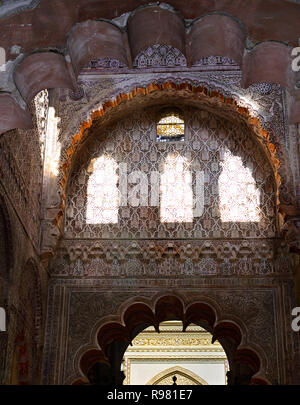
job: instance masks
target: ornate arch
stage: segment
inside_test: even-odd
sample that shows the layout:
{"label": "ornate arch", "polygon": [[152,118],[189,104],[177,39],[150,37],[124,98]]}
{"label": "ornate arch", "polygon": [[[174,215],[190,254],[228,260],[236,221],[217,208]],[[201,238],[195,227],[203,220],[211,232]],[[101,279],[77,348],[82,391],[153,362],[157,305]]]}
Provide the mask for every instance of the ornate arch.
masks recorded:
{"label": "ornate arch", "polygon": [[[231,384],[247,381],[251,384],[260,384],[266,380],[263,375],[267,360],[263,349],[248,341],[246,328],[241,320],[231,319],[221,312],[217,305],[215,310],[210,299],[196,300],[187,305],[186,298],[172,292],[171,294],[161,293],[151,300],[139,299],[131,300],[120,307],[118,314],[103,318],[94,326],[92,342],[88,343],[77,352],[74,361],[80,371],[81,377],[72,377],[71,384],[85,384],[90,370],[97,365],[101,368],[102,363],[106,371],[110,370],[112,380],[119,384],[122,383],[122,373],[116,369],[115,356],[113,361],[110,353],[118,353],[117,357],[120,364],[127,346],[142,330],[151,325],[159,332],[159,323],[168,320],[181,320],[183,324],[183,332],[191,322],[203,327],[213,335],[212,342],[218,339],[227,354],[231,370]],[[247,376],[239,376],[241,367],[246,372]]]}
{"label": "ornate arch", "polygon": [[[202,80],[197,83],[189,78],[173,79],[169,77],[164,78],[153,81],[153,79],[138,83],[132,83],[105,93],[99,98],[99,91],[94,95],[90,94],[91,98],[71,121],[62,117],[61,157],[59,173],[57,179],[57,189],[52,193],[59,196],[55,204],[55,209],[51,208],[51,219],[45,223],[43,248],[45,255],[54,250],[56,242],[63,231],[63,222],[68,184],[73,167],[82,146],[91,133],[135,109],[167,100],[175,100],[210,109],[216,113],[244,123],[249,127],[255,139],[261,144],[272,167],[277,190],[277,205],[281,214],[285,215],[285,211],[293,209],[294,202],[290,200],[291,193],[285,190],[290,178],[290,172],[282,141],[274,128],[270,130],[265,120],[263,109],[255,107],[255,102],[249,98],[242,96],[238,88],[206,80]],[[94,84],[93,91],[97,89],[98,85]]]}
{"label": "ornate arch", "polygon": [[[60,186],[64,195],[68,181],[68,177],[74,161],[82,143],[86,139],[89,134],[88,130],[96,124],[99,126],[105,125],[111,120],[116,118],[126,103],[128,110],[133,110],[137,105],[141,108],[145,105],[151,103],[155,99],[159,98],[163,100],[164,95],[175,96],[178,101],[182,98],[194,102],[197,106],[204,105],[215,108],[215,111],[222,111],[228,114],[232,114],[241,121],[246,122],[252,130],[253,135],[257,138],[267,152],[268,159],[271,161],[277,184],[280,185],[280,180],[279,167],[284,164],[279,156],[281,152],[279,139],[273,139],[269,131],[265,129],[264,116],[258,112],[259,107],[254,108],[251,99],[241,101],[241,96],[236,88],[235,91],[228,86],[222,88],[214,83],[200,81],[196,85],[194,81],[189,79],[177,80],[166,78],[159,80],[150,80],[137,84],[129,85],[124,88],[122,93],[114,90],[113,94],[106,95],[105,99],[94,99],[87,104],[71,121],[67,121],[66,134],[63,139],[60,167],[61,171]],[[276,147],[273,142],[277,143]]]}
{"label": "ornate arch", "polygon": [[[158,383],[160,383],[165,379],[173,375],[179,374],[180,376],[185,377],[188,381],[190,380],[193,384],[190,385],[208,385],[208,383],[202,378],[195,373],[183,367],[179,366],[174,366],[165,370],[164,370],[157,374],[149,380],[146,384],[147,385],[161,385]],[[189,385],[187,381],[185,384]]]}

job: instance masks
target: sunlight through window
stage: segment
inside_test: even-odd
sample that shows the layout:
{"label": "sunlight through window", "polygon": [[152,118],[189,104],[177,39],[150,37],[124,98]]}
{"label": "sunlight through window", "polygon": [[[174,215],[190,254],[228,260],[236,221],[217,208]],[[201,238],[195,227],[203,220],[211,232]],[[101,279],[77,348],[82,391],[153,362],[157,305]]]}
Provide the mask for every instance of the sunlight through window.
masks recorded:
{"label": "sunlight through window", "polygon": [[163,172],[161,176],[161,195],[160,214],[161,222],[175,223],[176,222],[193,222],[193,203],[192,180],[192,173],[186,169],[187,162],[184,157],[177,155],[170,154],[166,159]]}
{"label": "sunlight through window", "polygon": [[224,156],[224,160],[220,163],[222,167],[222,171],[219,178],[219,196],[221,220],[224,222],[260,222],[260,192],[257,188],[256,184],[250,169],[244,166],[241,157],[235,156],[228,150],[226,150]]}
{"label": "sunlight through window", "polygon": [[114,224],[118,223],[119,193],[117,184],[118,182],[118,176],[116,172],[118,166],[114,159],[104,156],[103,156],[93,161],[93,172],[89,178],[87,192],[87,203],[86,222],[90,224]]}
{"label": "sunlight through window", "polygon": [[157,140],[162,142],[179,141],[184,141],[184,120],[180,117],[179,113],[173,112],[161,118],[157,125]]}

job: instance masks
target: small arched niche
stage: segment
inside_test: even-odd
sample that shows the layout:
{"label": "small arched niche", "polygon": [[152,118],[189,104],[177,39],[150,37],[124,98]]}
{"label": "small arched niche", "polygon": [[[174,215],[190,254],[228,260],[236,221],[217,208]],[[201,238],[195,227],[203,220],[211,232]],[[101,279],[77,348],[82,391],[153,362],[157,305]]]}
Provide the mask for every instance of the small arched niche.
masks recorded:
{"label": "small arched niche", "polygon": [[187,369],[180,366],[175,366],[165,370],[152,378],[146,385],[208,385],[208,383],[203,379],[196,374]]}

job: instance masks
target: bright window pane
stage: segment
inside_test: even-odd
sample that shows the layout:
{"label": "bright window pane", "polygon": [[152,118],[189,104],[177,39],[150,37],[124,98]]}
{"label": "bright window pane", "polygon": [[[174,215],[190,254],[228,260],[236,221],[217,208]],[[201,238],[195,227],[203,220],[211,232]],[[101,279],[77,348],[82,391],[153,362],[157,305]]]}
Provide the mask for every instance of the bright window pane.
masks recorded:
{"label": "bright window pane", "polygon": [[167,116],[160,119],[159,123],[157,125],[157,139],[161,141],[180,140],[184,140],[184,122],[180,117],[175,115],[176,114],[171,114]]}
{"label": "bright window pane", "polygon": [[192,180],[192,174],[186,167],[186,159],[177,155],[168,155],[164,165],[164,170],[161,176],[161,191],[160,214],[161,222],[167,222],[171,223],[180,222],[193,222],[193,203]]}
{"label": "bright window pane", "polygon": [[219,178],[219,196],[221,220],[224,222],[260,222],[260,192],[257,188],[256,184],[250,169],[244,166],[241,158],[232,154],[229,150],[225,150],[224,159],[221,163],[222,171]]}
{"label": "bright window pane", "polygon": [[90,224],[113,224],[118,223],[119,193],[117,185],[118,183],[118,176],[116,172],[118,166],[114,159],[103,156],[94,161],[93,173],[91,175],[88,182],[87,195],[87,201],[86,222]]}

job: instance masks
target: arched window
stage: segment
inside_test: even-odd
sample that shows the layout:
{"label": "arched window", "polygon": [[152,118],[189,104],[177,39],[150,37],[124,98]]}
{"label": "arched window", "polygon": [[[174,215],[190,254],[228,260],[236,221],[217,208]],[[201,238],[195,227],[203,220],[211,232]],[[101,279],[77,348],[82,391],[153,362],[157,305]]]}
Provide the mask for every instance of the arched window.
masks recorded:
{"label": "arched window", "polygon": [[208,385],[208,383],[202,378],[200,376],[184,367],[178,366],[174,366],[164,370],[153,377],[145,385],[174,385],[175,380],[177,385]]}
{"label": "arched window", "polygon": [[260,203],[260,192],[257,186],[250,169],[244,166],[241,157],[235,156],[228,150],[225,150],[223,162],[220,163],[222,167],[222,171],[219,178],[219,199],[221,220],[224,222],[259,222],[261,218]]}
{"label": "arched window", "polygon": [[183,116],[179,110],[175,109],[170,110],[168,109],[161,113],[161,115],[157,125],[157,141],[164,142],[184,141],[184,136],[185,128]]}
{"label": "arched window", "polygon": [[114,224],[118,223],[119,196],[119,192],[117,184],[119,178],[116,172],[118,166],[114,159],[105,156],[101,156],[93,162],[93,171],[88,181],[87,194],[86,224]]}

